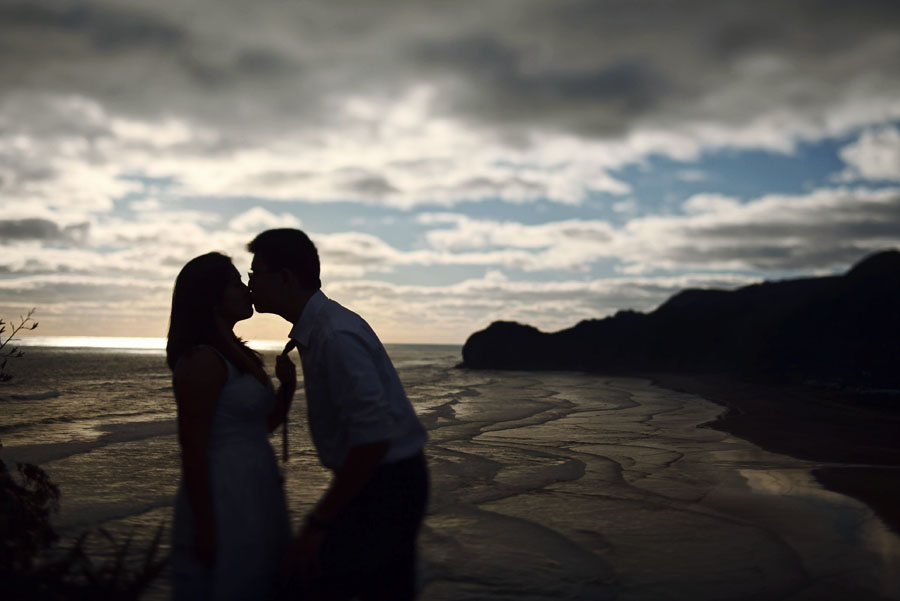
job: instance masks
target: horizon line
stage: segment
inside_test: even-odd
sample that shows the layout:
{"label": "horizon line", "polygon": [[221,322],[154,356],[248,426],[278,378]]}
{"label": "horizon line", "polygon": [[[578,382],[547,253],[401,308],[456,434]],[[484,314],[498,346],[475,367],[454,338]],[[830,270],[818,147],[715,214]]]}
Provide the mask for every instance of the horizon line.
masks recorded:
{"label": "horizon line", "polygon": [[[163,337],[90,336],[46,335],[44,336],[18,336],[12,340],[19,347],[79,348],[89,348],[131,350],[164,351],[167,339]],[[279,351],[283,349],[285,344],[285,340],[249,339],[246,344],[257,351]],[[463,346],[460,344],[434,343],[408,343],[384,342],[385,345],[432,346]]]}

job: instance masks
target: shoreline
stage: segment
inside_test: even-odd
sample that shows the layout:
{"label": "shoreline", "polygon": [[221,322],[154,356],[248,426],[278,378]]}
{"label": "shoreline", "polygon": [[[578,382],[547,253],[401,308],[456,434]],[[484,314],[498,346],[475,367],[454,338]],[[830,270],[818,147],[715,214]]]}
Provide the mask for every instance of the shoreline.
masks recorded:
{"label": "shoreline", "polygon": [[696,395],[727,408],[717,419],[701,426],[723,431],[748,441],[766,450],[804,460],[825,463],[811,473],[825,489],[855,498],[864,503],[895,533],[900,535],[900,438],[900,412],[886,410],[891,404],[900,405],[900,395],[876,395],[798,385],[774,385],[712,375],[692,375],[653,373],[643,375],[659,387]]}

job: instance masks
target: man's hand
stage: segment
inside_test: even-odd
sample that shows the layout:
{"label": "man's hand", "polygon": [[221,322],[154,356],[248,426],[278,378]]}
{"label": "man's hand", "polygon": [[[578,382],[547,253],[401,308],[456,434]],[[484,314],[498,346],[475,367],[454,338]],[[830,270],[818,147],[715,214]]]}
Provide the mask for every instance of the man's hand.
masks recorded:
{"label": "man's hand", "polygon": [[292,393],[296,388],[296,369],[295,365],[287,355],[281,354],[276,357],[276,364],[275,373],[282,387]]}

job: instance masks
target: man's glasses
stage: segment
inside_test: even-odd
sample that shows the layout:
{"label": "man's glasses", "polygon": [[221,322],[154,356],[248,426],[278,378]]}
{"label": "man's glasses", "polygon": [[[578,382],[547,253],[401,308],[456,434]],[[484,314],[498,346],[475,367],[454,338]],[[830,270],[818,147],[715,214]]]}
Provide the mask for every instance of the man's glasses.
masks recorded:
{"label": "man's glasses", "polygon": [[247,274],[248,279],[248,283],[252,282],[255,279],[261,276],[270,275],[278,272],[275,271],[268,271],[262,272],[248,271]]}

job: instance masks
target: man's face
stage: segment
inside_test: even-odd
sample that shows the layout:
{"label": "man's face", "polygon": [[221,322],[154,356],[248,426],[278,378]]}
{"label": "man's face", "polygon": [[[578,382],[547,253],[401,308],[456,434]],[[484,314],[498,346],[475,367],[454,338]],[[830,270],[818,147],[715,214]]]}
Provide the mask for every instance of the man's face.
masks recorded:
{"label": "man's face", "polygon": [[283,284],[281,274],[277,271],[272,271],[259,256],[254,256],[251,265],[251,270],[249,280],[249,287],[251,292],[253,304],[257,312],[264,313],[273,313],[277,311],[282,291]]}

